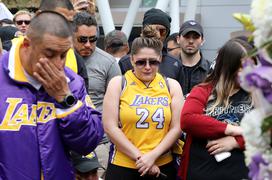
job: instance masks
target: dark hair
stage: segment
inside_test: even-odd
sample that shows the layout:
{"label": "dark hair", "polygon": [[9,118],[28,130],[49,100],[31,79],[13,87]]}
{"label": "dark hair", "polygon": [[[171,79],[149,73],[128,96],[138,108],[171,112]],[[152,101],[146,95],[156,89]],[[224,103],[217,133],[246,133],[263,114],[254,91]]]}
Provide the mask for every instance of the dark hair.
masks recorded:
{"label": "dark hair", "polygon": [[112,54],[114,54],[122,50],[123,50],[124,45],[128,45],[126,44],[125,44],[119,39],[113,39],[110,45],[108,47],[106,43],[105,45],[105,50],[111,53]]}
{"label": "dark hair", "polygon": [[[55,36],[59,37],[64,38],[72,36],[72,33],[70,24],[64,16],[56,12],[52,11],[43,11],[39,13],[32,19],[27,32],[27,36],[30,38],[40,40],[38,39],[42,39],[44,34],[46,33]],[[50,25],[48,25],[48,22],[50,22]]]}
{"label": "dark hair", "polygon": [[177,44],[178,44],[177,40],[177,36],[179,36],[179,33],[177,32],[175,33],[174,33],[168,36],[165,41],[166,45],[169,41],[174,41],[176,45]]}
{"label": "dark hair", "polygon": [[146,25],[148,26],[145,26],[142,32],[142,36],[135,39],[134,40],[131,47],[131,53],[132,55],[137,54],[139,50],[146,47],[146,48],[150,48],[154,49],[157,54],[161,55],[163,45],[158,35],[156,30],[150,26]]}
{"label": "dark hair", "polygon": [[39,7],[39,10],[54,10],[58,7],[64,8],[70,10],[74,10],[73,4],[69,1],[71,0],[42,0]]}
{"label": "dark hair", "polygon": [[97,23],[95,17],[86,12],[79,12],[74,16],[73,21],[73,31],[76,32],[77,32],[79,26],[83,25],[90,26],[97,26]]}
{"label": "dark hair", "polygon": [[15,23],[13,21],[7,18],[0,20],[0,26],[4,24],[2,23],[12,25]]}
{"label": "dark hair", "polygon": [[3,26],[5,27],[0,27],[0,37],[3,43],[6,41],[8,41],[12,40],[15,36],[15,35],[18,30],[19,29],[13,26]]}
{"label": "dark hair", "polygon": [[242,60],[245,56],[246,58],[247,53],[253,49],[251,45],[247,42],[243,40],[239,39],[232,39],[228,41],[227,41],[224,45],[219,51],[216,60],[215,68],[205,81],[205,83],[210,83],[214,86],[213,92],[216,98],[216,101],[211,109],[212,111],[216,105],[223,105],[225,108],[229,103],[229,97],[231,92],[236,88],[237,84],[237,74],[239,70],[242,66]]}
{"label": "dark hair", "polygon": [[128,40],[125,33],[121,31],[117,30],[113,30],[107,34],[106,35],[104,39],[104,45],[106,52],[109,52],[111,54],[115,54],[119,52],[121,52],[128,49]]}

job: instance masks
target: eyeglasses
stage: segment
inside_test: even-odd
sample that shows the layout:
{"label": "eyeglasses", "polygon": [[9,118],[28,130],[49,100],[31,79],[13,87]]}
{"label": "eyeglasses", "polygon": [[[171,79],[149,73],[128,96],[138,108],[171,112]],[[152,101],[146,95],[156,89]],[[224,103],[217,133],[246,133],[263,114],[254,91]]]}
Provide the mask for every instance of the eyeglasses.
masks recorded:
{"label": "eyeglasses", "polygon": [[147,58],[145,59],[140,59],[135,62],[136,66],[141,67],[145,67],[147,64],[148,62],[149,66],[153,66],[154,67],[159,65],[160,63],[161,62],[156,59],[151,58]]}
{"label": "eyeglasses", "polygon": [[175,47],[173,48],[167,48],[167,51],[170,52],[176,49],[181,48],[179,47]]}
{"label": "eyeglasses", "polygon": [[20,20],[16,21],[17,26],[18,25],[22,25],[24,22],[25,25],[29,25],[30,24],[30,20]]}
{"label": "eyeglasses", "polygon": [[77,39],[79,43],[81,43],[85,44],[89,41],[91,43],[93,43],[97,41],[97,37],[95,36],[88,36],[90,37],[86,36],[79,36]]}

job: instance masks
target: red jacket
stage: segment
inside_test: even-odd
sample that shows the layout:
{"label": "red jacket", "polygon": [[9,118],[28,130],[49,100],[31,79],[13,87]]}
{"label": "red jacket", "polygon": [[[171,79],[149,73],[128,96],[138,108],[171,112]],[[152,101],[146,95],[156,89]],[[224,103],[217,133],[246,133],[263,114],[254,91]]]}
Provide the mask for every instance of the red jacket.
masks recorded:
{"label": "red jacket", "polygon": [[[225,131],[227,124],[217,120],[209,116],[204,114],[204,109],[205,109],[210,95],[213,88],[211,84],[206,85],[200,85],[192,89],[192,90],[186,100],[183,109],[181,113],[181,128],[186,134],[186,140],[183,153],[179,174],[183,180],[187,180],[187,173],[189,162],[189,158],[190,148],[193,138],[194,137],[199,138],[216,139],[225,136]],[[244,141],[242,136],[236,136],[235,138],[239,145],[241,149],[244,149]]]}

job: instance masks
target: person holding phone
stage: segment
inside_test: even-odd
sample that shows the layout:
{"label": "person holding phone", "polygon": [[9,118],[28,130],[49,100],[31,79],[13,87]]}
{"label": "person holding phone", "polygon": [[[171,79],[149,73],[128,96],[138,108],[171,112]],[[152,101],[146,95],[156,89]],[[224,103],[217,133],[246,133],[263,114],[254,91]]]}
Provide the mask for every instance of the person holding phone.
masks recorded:
{"label": "person holding phone", "polygon": [[253,47],[246,41],[238,39],[230,39],[219,51],[216,60],[215,68],[210,75],[206,78],[205,82],[193,88],[190,94],[187,98],[182,111],[180,122],[182,130],[186,133],[186,138],[183,158],[181,162],[181,176],[183,180],[235,180],[248,179],[248,170],[245,164],[243,151],[244,149],[244,141],[242,135],[242,130],[240,126],[240,122],[245,113],[249,112],[253,108],[250,94],[243,90],[240,86],[237,77],[242,68],[242,60]]}

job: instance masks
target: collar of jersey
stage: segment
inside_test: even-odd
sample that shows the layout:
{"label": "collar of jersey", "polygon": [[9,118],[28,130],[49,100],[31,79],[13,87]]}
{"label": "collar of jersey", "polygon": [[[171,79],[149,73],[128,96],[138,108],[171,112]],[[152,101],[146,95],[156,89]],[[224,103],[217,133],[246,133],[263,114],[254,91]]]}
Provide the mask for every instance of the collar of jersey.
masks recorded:
{"label": "collar of jersey", "polygon": [[157,78],[159,75],[157,72],[156,75],[154,79],[152,81],[147,87],[145,84],[145,83],[138,79],[135,74],[134,74],[132,70],[131,70],[126,73],[128,73],[128,77],[129,75],[134,82],[135,80],[135,82],[139,87],[143,89],[155,87],[154,86],[159,83],[157,83],[159,78]]}

